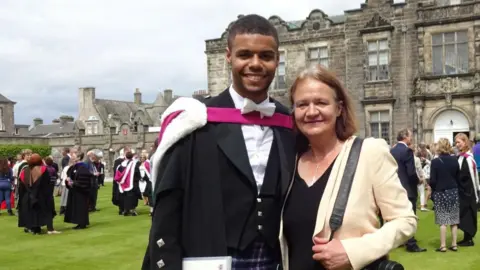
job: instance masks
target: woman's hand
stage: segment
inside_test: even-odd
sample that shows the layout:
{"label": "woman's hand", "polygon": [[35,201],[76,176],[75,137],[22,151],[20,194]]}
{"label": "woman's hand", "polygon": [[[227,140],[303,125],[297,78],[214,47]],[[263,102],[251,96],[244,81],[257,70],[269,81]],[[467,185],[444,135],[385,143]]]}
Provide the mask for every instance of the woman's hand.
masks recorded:
{"label": "woman's hand", "polygon": [[320,262],[326,269],[331,270],[336,270],[347,269],[351,268],[350,262],[345,250],[343,246],[339,240],[335,239],[329,242],[328,239],[322,239],[315,236],[314,241],[315,244],[312,249],[314,253],[313,259]]}

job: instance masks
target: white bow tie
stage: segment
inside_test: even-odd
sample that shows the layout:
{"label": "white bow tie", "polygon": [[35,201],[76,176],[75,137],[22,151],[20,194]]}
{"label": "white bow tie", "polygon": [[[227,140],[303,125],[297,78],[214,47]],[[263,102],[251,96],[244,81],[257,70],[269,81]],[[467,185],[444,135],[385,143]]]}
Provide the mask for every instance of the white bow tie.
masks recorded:
{"label": "white bow tie", "polygon": [[240,113],[245,114],[254,111],[259,111],[262,119],[264,116],[271,117],[274,113],[276,108],[275,103],[270,102],[265,104],[257,104],[252,101],[249,99],[245,98],[243,106]]}

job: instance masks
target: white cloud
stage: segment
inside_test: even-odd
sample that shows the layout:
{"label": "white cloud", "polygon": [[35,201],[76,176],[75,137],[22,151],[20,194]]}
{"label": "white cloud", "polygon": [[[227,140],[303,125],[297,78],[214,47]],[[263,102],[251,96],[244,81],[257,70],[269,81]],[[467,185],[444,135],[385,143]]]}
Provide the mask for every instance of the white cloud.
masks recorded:
{"label": "white cloud", "polygon": [[153,101],[158,91],[167,88],[173,89],[175,94],[189,95],[195,90],[207,88],[205,40],[219,37],[231,21],[241,14],[256,13],[266,17],[277,15],[286,20],[304,20],[312,10],[318,8],[331,15],[343,14],[344,10],[359,8],[362,0],[325,1],[301,0],[292,1],[270,0],[245,0],[241,1],[213,0],[192,1],[188,0],[165,1],[149,0],[68,0],[1,0],[0,5],[0,88],[0,93],[17,102],[16,109],[16,123],[30,123],[34,117],[41,117],[48,121],[62,114],[77,116],[78,87],[96,86],[96,97],[126,100],[133,100],[133,92],[136,87],[141,88],[145,101]]}

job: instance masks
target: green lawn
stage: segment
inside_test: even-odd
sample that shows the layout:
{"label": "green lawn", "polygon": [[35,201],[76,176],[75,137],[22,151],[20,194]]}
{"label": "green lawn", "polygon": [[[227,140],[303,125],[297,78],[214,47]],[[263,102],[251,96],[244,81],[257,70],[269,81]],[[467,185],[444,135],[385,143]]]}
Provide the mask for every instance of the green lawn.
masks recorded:
{"label": "green lawn", "polygon": [[[17,217],[10,217],[3,213],[0,217],[0,270],[54,270],[58,269],[81,270],[89,269],[106,270],[128,270],[139,269],[145,252],[149,226],[148,208],[141,201],[138,211],[140,215],[136,217],[121,217],[110,201],[111,185],[105,187],[100,189],[98,205],[100,211],[90,215],[91,226],[87,229],[76,231],[71,229],[74,225],[63,223],[63,217],[55,217],[55,228],[63,232],[61,235],[45,235],[35,236],[24,233],[23,229],[17,228]],[[457,252],[438,253],[433,251],[439,246],[439,231],[433,220],[433,212],[419,212],[420,220],[417,236],[420,246],[428,248],[428,252],[417,254],[406,253],[402,247],[391,253],[392,259],[402,262],[406,269],[480,269],[480,250],[478,246],[470,248],[462,248]]]}

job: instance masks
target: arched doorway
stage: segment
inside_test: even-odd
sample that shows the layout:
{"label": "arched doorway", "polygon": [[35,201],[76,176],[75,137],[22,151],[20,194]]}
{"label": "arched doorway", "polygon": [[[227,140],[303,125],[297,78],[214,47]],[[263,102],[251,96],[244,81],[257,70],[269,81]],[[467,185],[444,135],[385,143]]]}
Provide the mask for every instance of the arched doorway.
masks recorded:
{"label": "arched doorway", "polygon": [[434,129],[434,141],[437,142],[441,138],[445,138],[449,139],[450,143],[453,143],[454,137],[457,133],[464,133],[469,137],[470,130],[469,126],[469,122],[466,116],[462,113],[456,110],[446,110],[439,114],[435,120]]}

